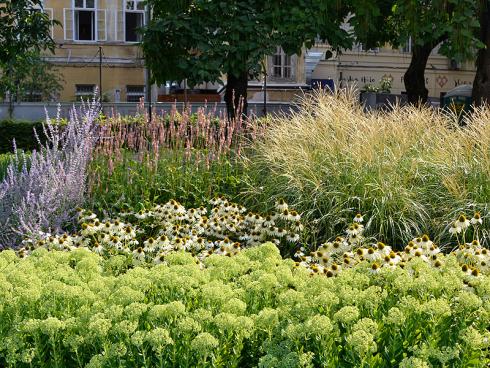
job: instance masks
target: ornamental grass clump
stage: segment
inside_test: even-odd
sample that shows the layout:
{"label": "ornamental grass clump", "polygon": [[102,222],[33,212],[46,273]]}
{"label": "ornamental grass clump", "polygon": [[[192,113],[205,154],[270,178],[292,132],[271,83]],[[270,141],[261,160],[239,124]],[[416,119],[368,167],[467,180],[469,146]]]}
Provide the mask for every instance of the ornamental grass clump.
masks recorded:
{"label": "ornamental grass clump", "polygon": [[87,170],[95,143],[94,125],[99,109],[99,104],[95,101],[86,105],[78,112],[73,109],[69,123],[62,128],[48,118],[43,126],[43,132],[47,139],[46,144],[41,144],[39,140],[39,150],[31,152],[28,156],[14,147],[14,153],[7,168],[5,177],[0,184],[0,247],[8,247],[19,244],[23,236],[36,237],[45,232],[59,232],[74,219],[75,208],[84,203],[84,197],[86,193],[86,180]]}
{"label": "ornamental grass clump", "polygon": [[373,274],[364,262],[346,270],[333,279],[313,274],[304,268],[294,268],[294,261],[282,259],[276,246],[270,243],[246,249],[232,257],[213,255],[204,260],[204,266],[197,264],[190,253],[177,252],[168,256],[167,263],[148,268],[138,266],[121,273],[110,268],[114,257],[106,258],[82,248],[68,252],[39,248],[22,260],[11,250],[0,252],[0,366],[11,367],[260,367],[381,367],[485,367],[489,365],[490,323],[490,276],[482,274],[476,277],[466,274],[461,268],[455,255],[447,255],[443,267],[435,268],[415,256],[402,268],[385,268]]}
{"label": "ornamental grass clump", "polygon": [[[340,92],[334,95],[319,93],[304,99],[300,110],[290,116],[271,116],[260,122],[268,127],[252,144],[246,158],[245,172],[249,175],[246,200],[249,207],[272,205],[275,198],[284,197],[290,205],[302,212],[309,227],[312,242],[328,240],[340,232],[353,211],[363,212],[370,220],[365,224],[366,234],[399,247],[410,240],[414,234],[442,234],[436,241],[443,244],[449,241],[449,234],[444,227],[461,212],[473,213],[476,209],[488,214],[490,202],[490,109],[486,107],[478,108],[465,118],[465,126],[459,126],[458,117],[436,109],[394,106],[390,111],[371,111],[366,114],[350,92]],[[489,236],[481,239],[486,245]]]}

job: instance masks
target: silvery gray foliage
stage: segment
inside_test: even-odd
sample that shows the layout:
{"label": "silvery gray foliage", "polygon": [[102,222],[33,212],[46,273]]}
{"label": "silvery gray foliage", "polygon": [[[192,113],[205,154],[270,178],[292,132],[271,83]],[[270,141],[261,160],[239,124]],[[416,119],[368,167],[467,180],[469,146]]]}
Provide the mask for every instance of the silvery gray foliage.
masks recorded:
{"label": "silvery gray foliage", "polygon": [[57,233],[74,220],[75,208],[83,204],[86,188],[86,172],[96,143],[95,122],[100,110],[99,102],[94,100],[83,105],[78,111],[73,107],[68,124],[62,127],[59,123],[59,110],[55,123],[48,116],[42,130],[47,138],[47,142],[42,145],[36,133],[39,146],[39,150],[34,151],[28,156],[18,150],[14,144],[14,150],[15,154],[9,165],[5,179],[0,184],[0,248],[13,247],[20,245],[23,236],[36,237],[42,232],[48,232]]}

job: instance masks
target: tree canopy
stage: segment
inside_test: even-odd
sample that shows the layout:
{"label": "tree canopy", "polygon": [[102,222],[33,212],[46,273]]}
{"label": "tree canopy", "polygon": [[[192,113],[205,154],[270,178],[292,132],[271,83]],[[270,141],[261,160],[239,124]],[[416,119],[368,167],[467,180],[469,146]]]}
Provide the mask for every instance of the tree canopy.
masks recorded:
{"label": "tree canopy", "polygon": [[15,75],[15,71],[25,70],[27,65],[34,65],[39,59],[40,52],[47,50],[53,52],[55,48],[55,44],[51,36],[51,27],[59,23],[50,19],[49,15],[42,11],[42,0],[0,0],[0,68],[2,72],[2,77],[0,80],[0,92],[4,95],[6,91],[14,91],[20,79],[20,76]]}
{"label": "tree canopy", "polygon": [[[227,77],[227,88],[225,98],[229,111],[233,104],[237,105],[239,97],[245,97],[248,78],[257,77],[262,71],[261,65],[265,56],[273,54],[280,45],[287,54],[300,54],[303,47],[309,48],[319,39],[325,40],[335,49],[349,48],[355,40],[354,35],[342,24],[350,13],[351,25],[358,28],[368,19],[366,14],[360,11],[356,15],[352,11],[352,3],[370,3],[371,13],[380,12],[377,2],[361,0],[346,2],[334,0],[237,0],[220,1],[196,0],[181,1],[171,5],[165,0],[148,0],[152,12],[152,19],[144,32],[143,47],[146,63],[152,71],[154,80],[159,83],[164,83],[168,80],[180,80],[187,79],[190,86],[205,82],[220,82],[225,73]],[[377,28],[375,21],[366,23],[370,27]],[[231,97],[235,90],[235,99]],[[371,39],[366,42],[376,42]],[[377,16],[372,18],[378,20]]]}
{"label": "tree canopy", "polygon": [[413,103],[426,102],[429,90],[425,87],[425,70],[428,59],[432,51],[439,45],[439,53],[457,61],[462,61],[474,59],[477,52],[484,46],[479,36],[480,23],[478,19],[480,8],[479,1],[471,0],[424,0],[420,1],[406,0],[391,0],[391,9],[387,13],[377,15],[384,20],[385,25],[379,33],[393,45],[398,47],[411,39],[412,43],[412,59],[409,67],[405,74],[404,79],[409,101]]}

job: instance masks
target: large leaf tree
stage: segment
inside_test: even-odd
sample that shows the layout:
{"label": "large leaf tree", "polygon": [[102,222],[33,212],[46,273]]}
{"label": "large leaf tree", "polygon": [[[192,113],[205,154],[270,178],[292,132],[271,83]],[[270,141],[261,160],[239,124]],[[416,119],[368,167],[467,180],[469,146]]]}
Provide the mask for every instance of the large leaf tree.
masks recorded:
{"label": "large leaf tree", "polygon": [[490,2],[487,0],[473,0],[478,7],[477,17],[475,18],[479,20],[480,28],[478,34],[479,39],[482,45],[478,52],[476,60],[476,73],[473,85],[473,92],[472,97],[475,105],[488,104],[490,103]]}
{"label": "large leaf tree", "polygon": [[352,3],[363,3],[370,4],[371,14],[376,14],[378,6],[374,0],[339,1],[333,0],[194,0],[171,2],[164,0],[147,0],[152,12],[152,18],[145,30],[142,45],[146,63],[152,72],[153,80],[158,83],[164,83],[169,80],[180,80],[187,79],[189,85],[193,86],[205,82],[220,82],[226,74],[225,100],[229,114],[233,115],[235,108],[243,98],[246,112],[247,87],[249,79],[256,77],[263,72],[262,64],[265,56],[273,54],[277,46],[281,46],[287,54],[300,54],[303,47],[311,47],[318,38],[325,40],[335,49],[350,48],[354,39],[352,32],[341,26],[349,15],[354,26],[376,29],[376,22],[364,23],[353,10]]}
{"label": "large leaf tree", "polygon": [[404,76],[404,80],[409,102],[415,104],[427,102],[428,91],[425,85],[425,71],[429,56],[436,46],[440,46],[439,53],[458,61],[473,59],[479,49],[483,47],[478,34],[481,25],[478,20],[479,6],[479,1],[469,0],[393,0],[392,12],[387,14],[385,30],[391,35],[391,43],[395,45],[404,44],[410,37],[412,41],[412,56],[410,64]]}
{"label": "large leaf tree", "polygon": [[59,23],[50,19],[49,15],[42,11],[43,4],[43,0],[0,0],[0,68],[2,75],[0,79],[0,93],[4,96],[7,91],[15,91],[18,87],[18,83],[22,78],[16,75],[16,71],[25,70],[25,66],[32,65],[39,60],[40,53],[44,51],[54,52],[55,44],[51,36],[51,27]]}

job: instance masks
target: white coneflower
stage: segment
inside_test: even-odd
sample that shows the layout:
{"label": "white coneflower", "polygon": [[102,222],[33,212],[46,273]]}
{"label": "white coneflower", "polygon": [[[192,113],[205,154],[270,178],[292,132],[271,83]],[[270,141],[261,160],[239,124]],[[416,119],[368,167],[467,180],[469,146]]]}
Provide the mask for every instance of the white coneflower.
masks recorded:
{"label": "white coneflower", "polygon": [[145,257],[145,253],[142,247],[139,247],[133,251],[133,259],[140,262],[144,261]]}
{"label": "white coneflower", "polygon": [[299,232],[303,231],[304,228],[302,224],[298,221],[296,222],[295,223],[291,225],[291,227],[294,231]]}
{"label": "white coneflower", "polygon": [[296,211],[294,210],[289,213],[288,221],[296,222],[300,221],[301,217],[300,214]]}
{"label": "white coneflower", "polygon": [[375,261],[381,259],[382,257],[381,253],[372,247],[371,247],[367,249],[367,250],[364,257],[369,260],[371,261]]}
{"label": "white coneflower", "polygon": [[279,237],[280,238],[285,237],[287,234],[286,230],[282,228],[275,228],[275,236]]}
{"label": "white coneflower", "polygon": [[250,240],[250,235],[248,234],[244,234],[240,236],[239,239],[240,240],[246,242]]}
{"label": "white coneflower", "polygon": [[154,238],[150,237],[143,243],[144,249],[145,251],[150,252],[154,252],[156,249],[158,245]]}
{"label": "white coneflower", "polygon": [[458,222],[453,222],[451,225],[451,226],[448,231],[449,231],[449,233],[453,235],[458,234],[462,231],[462,229],[459,225],[458,227]]}
{"label": "white coneflower", "polygon": [[103,253],[104,249],[102,245],[98,242],[95,242],[95,243],[92,248],[92,252],[93,251],[98,254],[99,254],[99,255]]}
{"label": "white coneflower", "polygon": [[356,223],[362,223],[364,221],[363,216],[359,213],[357,214],[356,215],[353,220]]}
{"label": "white coneflower", "polygon": [[263,225],[267,227],[270,227],[275,225],[274,221],[271,215],[267,215],[264,220]]}
{"label": "white coneflower", "polygon": [[374,262],[375,263],[372,263],[370,270],[371,273],[376,274],[380,272],[380,265],[378,263]]}
{"label": "white coneflower", "polygon": [[121,231],[126,225],[122,222],[118,220],[115,220],[113,223],[113,228],[114,230],[118,230]]}
{"label": "white coneflower", "polygon": [[306,248],[302,247],[298,249],[293,256],[295,258],[300,258],[304,256],[305,256],[305,249]]}
{"label": "white coneflower", "polygon": [[288,204],[282,198],[277,201],[276,200],[275,206],[276,210],[280,212],[284,212],[283,211],[288,209]]}
{"label": "white coneflower", "polygon": [[441,252],[440,248],[437,246],[433,244],[429,249],[429,251],[428,251],[430,255],[436,255]]}
{"label": "white coneflower", "polygon": [[460,229],[464,230],[470,226],[470,222],[466,217],[465,215],[461,214],[456,221],[456,226],[462,228]]}
{"label": "white coneflower", "polygon": [[82,221],[86,221],[95,220],[97,218],[96,214],[92,213],[91,211],[87,211],[82,217],[81,219]]}
{"label": "white coneflower", "polygon": [[109,233],[111,231],[112,227],[112,225],[110,221],[105,221],[102,226],[101,230],[106,233]]}
{"label": "white coneflower", "polygon": [[285,209],[279,213],[278,216],[280,219],[285,221],[289,220],[290,214],[289,210],[287,209]]}
{"label": "white coneflower", "polygon": [[140,210],[139,212],[135,214],[135,217],[140,220],[143,220],[147,218],[148,216],[148,215],[147,211],[143,210]]}
{"label": "white coneflower", "polygon": [[164,264],[165,262],[165,255],[162,253],[158,254],[153,260],[153,262],[156,264]]}
{"label": "white coneflower", "polygon": [[291,242],[289,243],[294,243],[299,241],[300,237],[298,234],[288,234],[286,237],[286,241]]}
{"label": "white coneflower", "polygon": [[[348,239],[349,243],[354,245],[359,244],[362,242],[363,238],[359,233],[355,233],[351,235],[350,235]],[[347,243],[343,242],[342,241],[343,249],[349,247]]]}
{"label": "white coneflower", "polygon": [[355,223],[351,225],[346,229],[346,233],[350,236],[357,235],[362,231],[362,229],[358,223]]}
{"label": "white coneflower", "polygon": [[475,212],[474,216],[473,217],[470,221],[471,224],[474,225],[482,224],[483,222],[480,212]]}
{"label": "white coneflower", "polygon": [[434,243],[430,240],[429,236],[424,234],[421,238],[420,246],[425,250],[429,249],[433,244]]}

